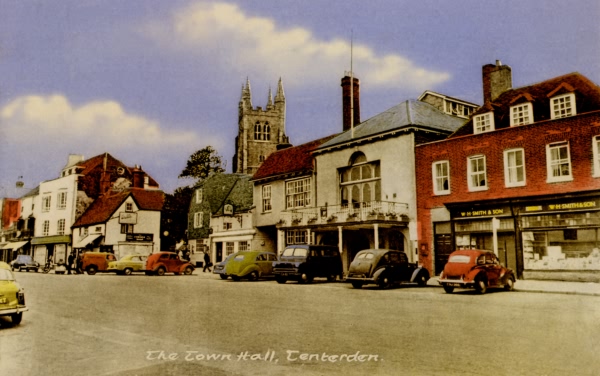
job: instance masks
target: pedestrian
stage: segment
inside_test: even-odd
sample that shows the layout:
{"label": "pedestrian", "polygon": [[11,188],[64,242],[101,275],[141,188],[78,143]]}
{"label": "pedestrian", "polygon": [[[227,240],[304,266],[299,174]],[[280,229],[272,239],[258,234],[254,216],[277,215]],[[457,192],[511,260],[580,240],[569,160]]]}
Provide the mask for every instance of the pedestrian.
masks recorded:
{"label": "pedestrian", "polygon": [[205,251],[204,256],[204,265],[203,272],[206,272],[207,268],[210,273],[211,271],[210,267],[211,269],[212,264],[210,260],[210,257],[207,251],[206,253]]}
{"label": "pedestrian", "polygon": [[80,252],[77,256],[76,261],[76,270],[77,274],[83,274],[82,263],[82,258],[83,258],[81,253]]}
{"label": "pedestrian", "polygon": [[74,254],[75,253],[71,252],[68,257],[67,268],[67,274],[72,274],[71,272],[73,268],[73,264],[75,259]]}

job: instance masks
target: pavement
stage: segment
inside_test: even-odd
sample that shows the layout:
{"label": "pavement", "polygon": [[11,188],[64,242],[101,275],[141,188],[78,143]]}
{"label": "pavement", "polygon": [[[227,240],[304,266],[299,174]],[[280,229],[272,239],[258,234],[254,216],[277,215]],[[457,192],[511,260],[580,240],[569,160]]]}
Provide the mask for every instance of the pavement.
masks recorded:
{"label": "pavement", "polygon": [[[544,280],[520,279],[515,282],[514,291],[523,292],[551,293],[564,294],[569,294],[595,296],[600,296],[600,283],[594,282],[578,282],[562,281]],[[202,276],[203,278],[218,279],[216,274],[206,272],[202,272],[202,268],[197,268],[192,274]],[[428,286],[433,287],[442,287],[438,282],[438,277],[432,277],[428,282]]]}
{"label": "pavement", "polygon": [[[528,280],[520,279],[515,282],[514,291],[525,292],[551,293],[564,294],[570,294],[596,296],[600,296],[600,283],[592,282],[576,282],[564,281],[542,280]],[[438,277],[432,277],[428,282],[428,286],[441,286],[438,282]]]}

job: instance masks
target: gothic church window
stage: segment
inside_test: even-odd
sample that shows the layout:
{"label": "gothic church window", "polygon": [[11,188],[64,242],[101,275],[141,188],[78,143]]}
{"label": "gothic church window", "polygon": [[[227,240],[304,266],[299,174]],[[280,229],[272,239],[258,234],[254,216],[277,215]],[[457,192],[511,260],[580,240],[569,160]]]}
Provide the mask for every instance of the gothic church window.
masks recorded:
{"label": "gothic church window", "polygon": [[266,141],[270,141],[270,136],[271,128],[268,122],[267,122],[263,125],[262,126],[260,122],[256,122],[254,128],[254,140]]}

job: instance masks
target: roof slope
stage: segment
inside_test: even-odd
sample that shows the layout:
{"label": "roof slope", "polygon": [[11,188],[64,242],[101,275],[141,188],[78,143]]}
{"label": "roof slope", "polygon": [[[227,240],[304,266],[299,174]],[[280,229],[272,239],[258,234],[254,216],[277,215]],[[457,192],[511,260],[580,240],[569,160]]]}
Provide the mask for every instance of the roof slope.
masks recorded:
{"label": "roof slope", "polygon": [[158,190],[147,190],[134,188],[121,191],[108,193],[97,198],[75,222],[72,227],[78,227],[107,222],[116,211],[131,194],[139,210],[161,211],[164,203],[165,196],[163,192]]}
{"label": "roof slope", "polygon": [[312,151],[333,138],[338,134],[325,137],[320,139],[314,140],[304,144],[279,150],[269,155],[265,161],[261,165],[252,178],[252,180],[259,180],[283,175],[294,174],[299,174],[310,173],[313,169],[313,160]]}
{"label": "roof slope", "polygon": [[386,133],[393,130],[416,126],[448,133],[449,134],[455,131],[464,124],[465,120],[460,118],[443,113],[430,104],[416,100],[407,100],[361,123],[354,128],[354,137],[352,137],[352,131],[349,130],[330,140],[319,147],[321,149],[335,145],[357,140],[379,134]]}
{"label": "roof slope", "polygon": [[[574,92],[576,99],[576,110],[578,114],[600,109],[600,87],[579,73],[575,72],[531,85],[508,90],[501,94],[496,100],[486,103],[472,115],[481,114],[492,111],[494,112],[495,129],[510,128],[510,106],[528,102],[532,103],[534,122],[538,122],[551,119],[550,97],[563,94]],[[473,134],[472,118],[450,137],[469,135]]]}

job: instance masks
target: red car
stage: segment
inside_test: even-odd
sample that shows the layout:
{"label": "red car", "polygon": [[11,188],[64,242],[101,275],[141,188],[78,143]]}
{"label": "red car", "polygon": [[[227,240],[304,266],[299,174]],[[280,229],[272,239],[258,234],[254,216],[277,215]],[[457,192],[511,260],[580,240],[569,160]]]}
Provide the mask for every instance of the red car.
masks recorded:
{"label": "red car", "polygon": [[496,255],[492,252],[484,250],[458,250],[451,253],[442,273],[441,274],[438,281],[447,293],[452,293],[455,288],[473,288],[478,292],[482,294],[486,292],[488,288],[502,288],[507,291],[513,290],[516,279],[513,271],[501,265]]}
{"label": "red car", "polygon": [[146,264],[146,274],[151,275],[155,274],[161,276],[167,273],[174,273],[176,276],[182,273],[186,275],[191,275],[194,270],[194,266],[190,263],[179,258],[178,254],[171,252],[160,252],[149,255]]}

